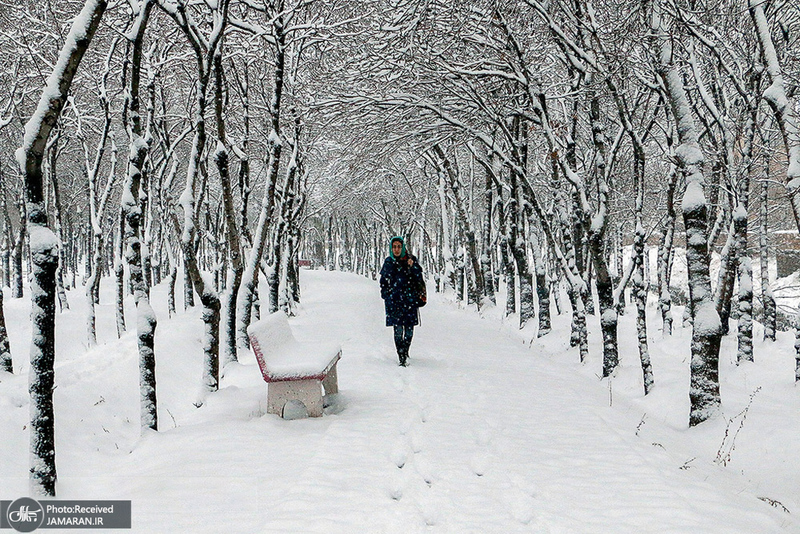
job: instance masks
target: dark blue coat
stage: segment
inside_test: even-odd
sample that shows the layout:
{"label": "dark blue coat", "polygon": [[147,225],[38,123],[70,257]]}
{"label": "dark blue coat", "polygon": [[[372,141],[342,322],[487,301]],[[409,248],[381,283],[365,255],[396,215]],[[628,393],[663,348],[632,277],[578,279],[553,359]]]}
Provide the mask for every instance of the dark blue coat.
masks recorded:
{"label": "dark blue coat", "polygon": [[418,308],[419,304],[419,298],[424,286],[423,272],[416,258],[412,254],[413,266],[409,266],[407,261],[410,256],[404,256],[398,259],[391,257],[386,258],[382,268],[380,281],[381,295],[384,300],[386,316],[386,326],[414,326],[419,324]]}

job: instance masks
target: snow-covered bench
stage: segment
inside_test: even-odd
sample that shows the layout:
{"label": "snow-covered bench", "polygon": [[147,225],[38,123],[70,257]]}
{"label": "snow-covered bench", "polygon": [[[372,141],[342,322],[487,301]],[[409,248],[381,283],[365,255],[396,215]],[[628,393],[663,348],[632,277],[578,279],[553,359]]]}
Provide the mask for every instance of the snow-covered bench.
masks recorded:
{"label": "snow-covered bench", "polygon": [[282,311],[278,311],[247,327],[249,338],[263,377],[268,385],[267,412],[284,417],[288,415],[284,411],[288,402],[292,407],[301,402],[310,417],[320,417],[323,413],[322,388],[327,396],[338,392],[337,363],[341,356],[341,346],[333,343],[300,343],[296,341],[289,326],[287,317]]}

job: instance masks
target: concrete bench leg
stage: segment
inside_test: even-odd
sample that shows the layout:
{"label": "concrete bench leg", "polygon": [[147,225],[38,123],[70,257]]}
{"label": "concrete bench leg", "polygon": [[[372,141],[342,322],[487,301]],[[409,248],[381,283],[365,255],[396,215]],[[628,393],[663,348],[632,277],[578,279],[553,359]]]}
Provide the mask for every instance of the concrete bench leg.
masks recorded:
{"label": "concrete bench leg", "polygon": [[322,382],[322,385],[324,389],[325,395],[329,395],[338,393],[338,385],[337,364],[334,364],[325,377]]}
{"label": "concrete bench leg", "polygon": [[320,381],[315,379],[302,380],[275,382],[268,383],[268,398],[267,413],[275,414],[282,417],[284,405],[290,400],[298,400],[304,404],[310,417],[320,417],[323,413],[323,407]]}

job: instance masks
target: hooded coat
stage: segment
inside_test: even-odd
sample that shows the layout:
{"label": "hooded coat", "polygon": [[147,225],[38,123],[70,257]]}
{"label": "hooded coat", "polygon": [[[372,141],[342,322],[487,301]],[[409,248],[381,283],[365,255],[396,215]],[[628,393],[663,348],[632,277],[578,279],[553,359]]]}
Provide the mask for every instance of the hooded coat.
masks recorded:
{"label": "hooded coat", "polygon": [[[414,326],[419,324],[418,308],[420,295],[424,290],[423,272],[415,256],[408,254],[402,238],[395,237],[389,242],[400,240],[403,245],[400,256],[396,258],[390,251],[390,256],[385,260],[380,273],[380,279],[381,295],[385,304],[386,326]],[[413,259],[413,266],[408,265],[408,258]]]}

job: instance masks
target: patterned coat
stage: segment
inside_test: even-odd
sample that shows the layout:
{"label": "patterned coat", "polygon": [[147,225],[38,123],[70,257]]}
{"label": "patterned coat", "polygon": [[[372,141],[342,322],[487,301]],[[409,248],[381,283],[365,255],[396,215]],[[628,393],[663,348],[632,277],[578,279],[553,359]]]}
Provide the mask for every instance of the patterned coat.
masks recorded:
{"label": "patterned coat", "polygon": [[[384,300],[386,317],[386,326],[414,326],[419,324],[418,308],[420,295],[424,290],[423,271],[414,255],[404,255],[397,259],[392,256],[386,258],[382,268],[380,281],[381,295]],[[413,265],[409,266],[407,261],[410,257],[413,261]]]}

